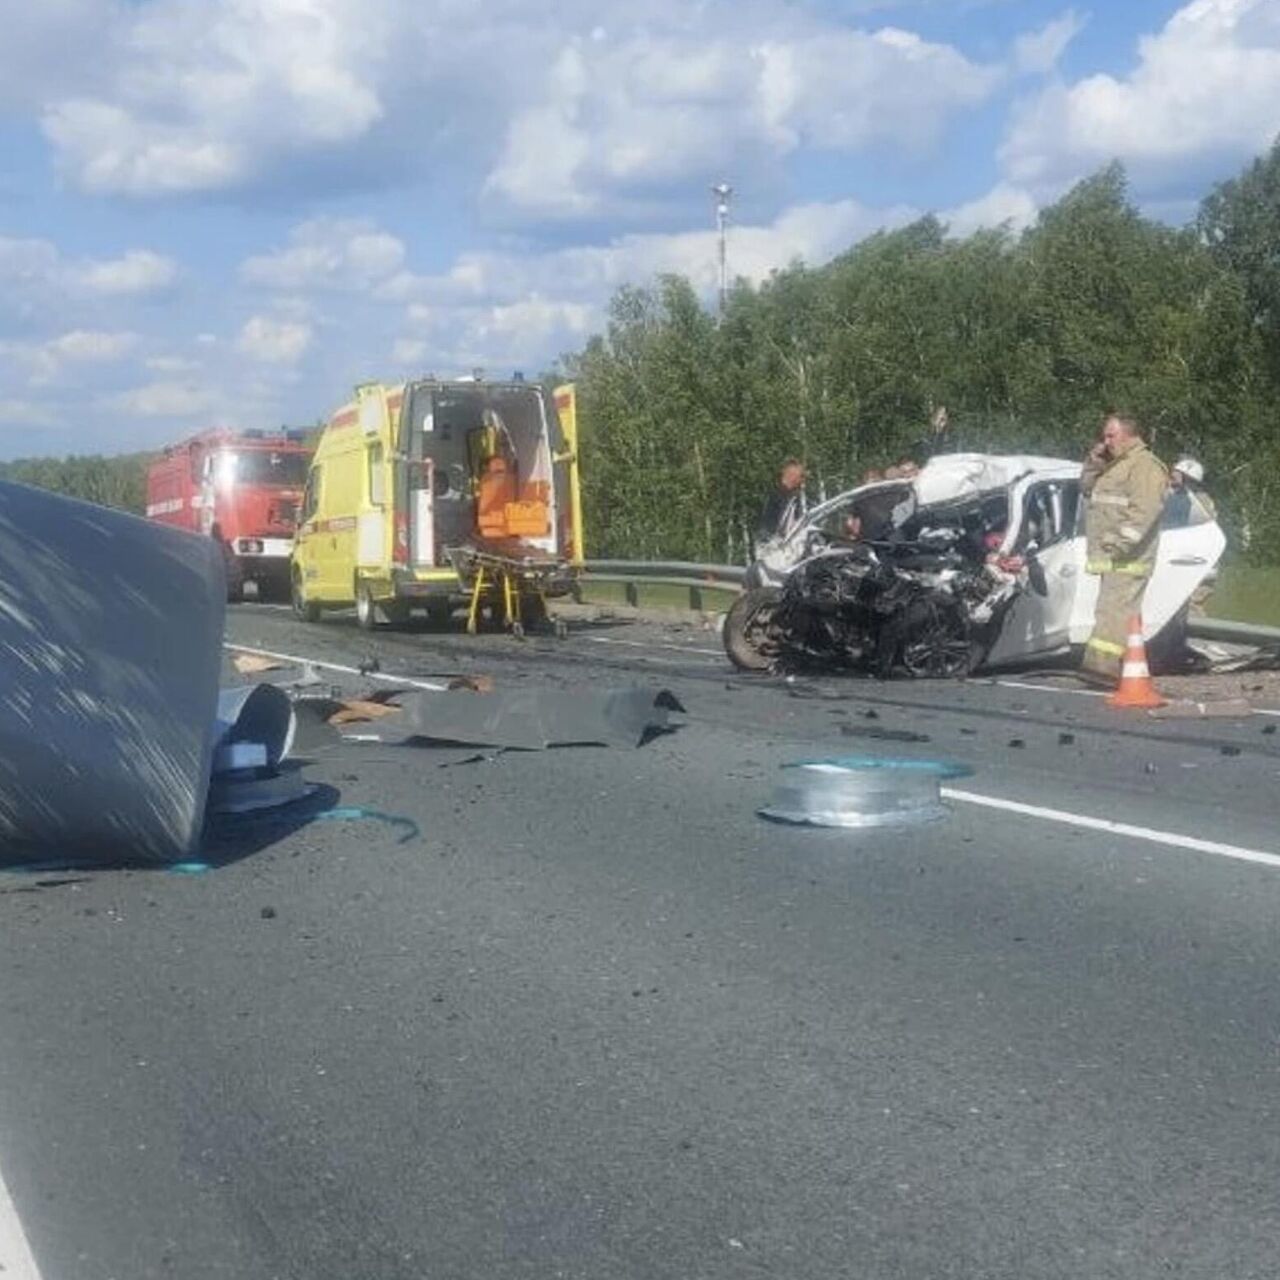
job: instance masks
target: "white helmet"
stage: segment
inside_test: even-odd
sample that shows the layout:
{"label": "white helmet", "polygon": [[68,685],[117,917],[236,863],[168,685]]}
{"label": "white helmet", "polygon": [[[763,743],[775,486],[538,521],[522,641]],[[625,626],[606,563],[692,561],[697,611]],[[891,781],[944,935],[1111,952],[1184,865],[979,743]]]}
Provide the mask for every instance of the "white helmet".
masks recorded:
{"label": "white helmet", "polygon": [[1179,472],[1187,478],[1196,483],[1203,483],[1204,477],[1204,466],[1197,460],[1190,457],[1183,457],[1174,465],[1173,470]]}

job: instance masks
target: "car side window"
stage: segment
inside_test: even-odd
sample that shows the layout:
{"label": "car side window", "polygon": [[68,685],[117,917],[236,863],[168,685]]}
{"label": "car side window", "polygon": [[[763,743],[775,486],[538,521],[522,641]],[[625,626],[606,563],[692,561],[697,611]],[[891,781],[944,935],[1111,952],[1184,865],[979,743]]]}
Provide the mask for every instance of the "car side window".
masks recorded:
{"label": "car side window", "polygon": [[1071,481],[1051,481],[1036,485],[1029,489],[1024,500],[1022,527],[1018,541],[1020,550],[1034,544],[1042,550],[1076,536],[1080,521],[1080,494],[1078,482]]}
{"label": "car side window", "polygon": [[368,484],[369,501],[371,505],[381,507],[386,503],[386,484],[383,447],[380,441],[371,445],[367,450]]}
{"label": "car side window", "polygon": [[321,478],[321,466],[315,466],[309,471],[304,495],[301,519],[305,521],[313,517],[318,507]]}

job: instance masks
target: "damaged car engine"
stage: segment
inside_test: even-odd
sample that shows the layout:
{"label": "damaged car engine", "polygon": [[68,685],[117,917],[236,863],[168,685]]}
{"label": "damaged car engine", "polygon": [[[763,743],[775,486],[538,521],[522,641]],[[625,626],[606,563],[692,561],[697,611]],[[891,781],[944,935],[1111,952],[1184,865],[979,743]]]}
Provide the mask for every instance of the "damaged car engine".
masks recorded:
{"label": "damaged car engine", "polygon": [[751,587],[735,604],[725,621],[725,647],[735,664],[746,670],[792,671],[811,667],[851,669],[886,679],[900,670],[913,677],[952,678],[968,674],[979,662],[1004,604],[1013,597],[1012,579],[973,553],[962,529],[933,529],[910,541],[830,543],[795,565],[779,585]]}

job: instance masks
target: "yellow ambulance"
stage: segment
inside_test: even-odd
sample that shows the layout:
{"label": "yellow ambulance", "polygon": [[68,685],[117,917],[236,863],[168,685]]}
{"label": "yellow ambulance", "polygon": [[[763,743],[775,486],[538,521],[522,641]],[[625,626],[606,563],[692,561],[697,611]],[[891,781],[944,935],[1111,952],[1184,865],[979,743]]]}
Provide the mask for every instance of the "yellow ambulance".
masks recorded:
{"label": "yellow ambulance", "polygon": [[292,605],[298,617],[315,622],[325,610],[354,607],[361,627],[404,621],[416,606],[440,620],[468,596],[467,566],[479,560],[539,565],[548,595],[568,591],[583,555],[575,393],[572,384],[550,390],[518,379],[506,382],[429,379],[395,385],[373,383],[357,386],[354,399],[336,411],[325,426],[310,466],[290,566]]}

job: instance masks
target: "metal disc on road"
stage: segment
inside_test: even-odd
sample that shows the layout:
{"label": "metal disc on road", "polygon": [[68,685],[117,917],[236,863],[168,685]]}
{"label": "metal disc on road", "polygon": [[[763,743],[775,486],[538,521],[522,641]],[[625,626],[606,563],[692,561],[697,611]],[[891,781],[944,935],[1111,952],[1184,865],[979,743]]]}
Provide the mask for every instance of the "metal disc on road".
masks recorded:
{"label": "metal disc on road", "polygon": [[760,816],[782,822],[826,827],[857,828],[907,825],[934,821],[948,813],[940,794],[942,780],[970,775],[971,770],[962,765],[942,761],[864,757],[844,757],[831,759],[796,762],[783,766],[783,779],[777,784],[770,804],[759,811]]}

